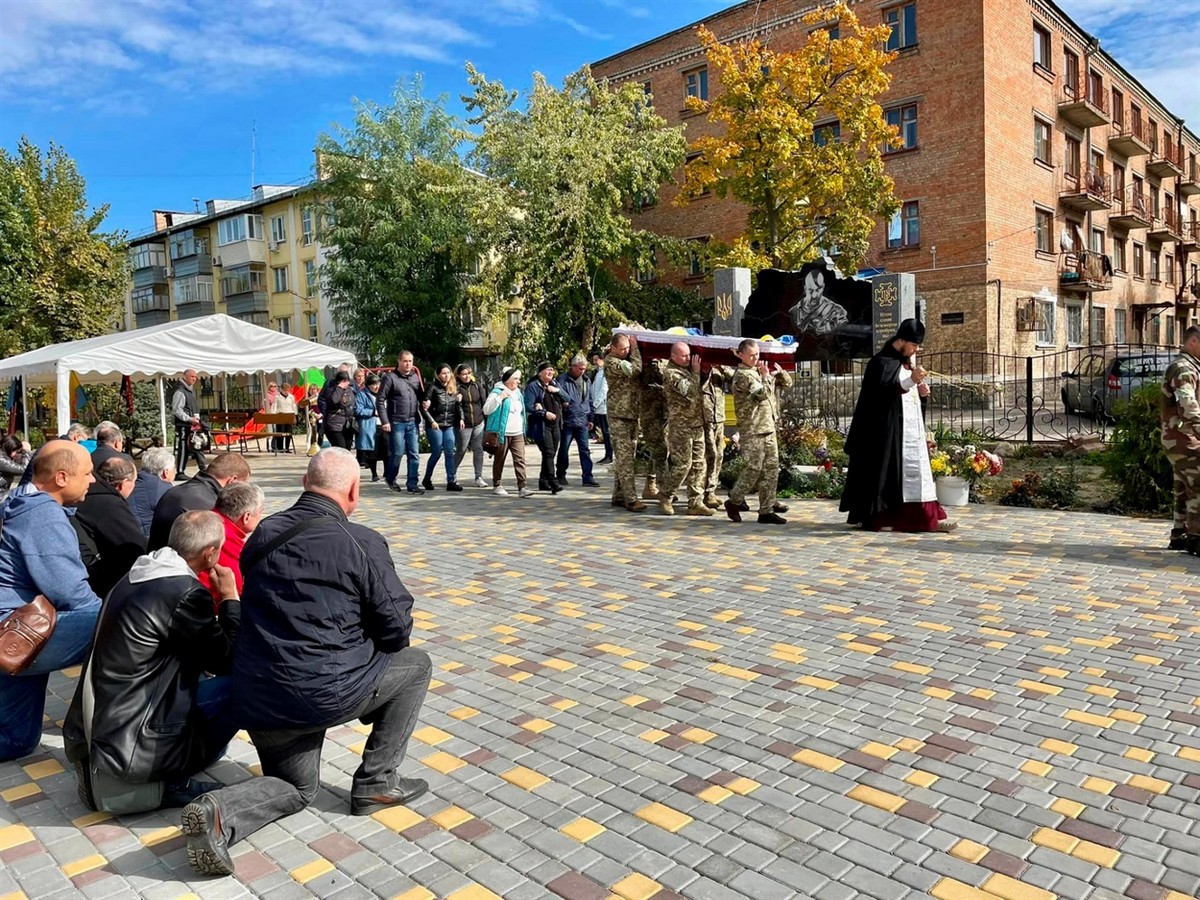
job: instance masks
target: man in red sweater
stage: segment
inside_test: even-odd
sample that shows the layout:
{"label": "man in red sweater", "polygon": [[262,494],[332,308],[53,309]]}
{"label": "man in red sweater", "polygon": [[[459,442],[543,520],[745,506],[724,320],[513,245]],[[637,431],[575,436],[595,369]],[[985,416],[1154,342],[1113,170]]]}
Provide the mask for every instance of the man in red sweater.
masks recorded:
{"label": "man in red sweater", "polygon": [[[240,568],[240,558],[245,541],[264,515],[264,495],[261,487],[249,482],[232,482],[221,489],[213,510],[219,515],[225,530],[225,541],[220,552],[219,565],[227,567],[233,571],[239,597],[242,589],[243,578]],[[202,572],[197,576],[213,595],[215,603],[219,604],[223,598],[214,589],[207,572]]]}

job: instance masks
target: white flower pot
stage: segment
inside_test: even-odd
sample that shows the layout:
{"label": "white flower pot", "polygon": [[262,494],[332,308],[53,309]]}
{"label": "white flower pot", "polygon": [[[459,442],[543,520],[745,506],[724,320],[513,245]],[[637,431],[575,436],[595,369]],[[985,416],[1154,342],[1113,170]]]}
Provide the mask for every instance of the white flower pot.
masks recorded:
{"label": "white flower pot", "polygon": [[936,480],[935,485],[938,502],[945,506],[966,506],[969,502],[970,484],[966,479],[955,476],[943,476]]}

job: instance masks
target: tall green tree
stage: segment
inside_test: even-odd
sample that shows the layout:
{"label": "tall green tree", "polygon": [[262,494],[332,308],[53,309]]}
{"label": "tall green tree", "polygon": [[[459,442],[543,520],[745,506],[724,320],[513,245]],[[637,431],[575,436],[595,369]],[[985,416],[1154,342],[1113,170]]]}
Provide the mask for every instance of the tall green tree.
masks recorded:
{"label": "tall green tree", "polygon": [[398,83],[389,106],[356,100],[354,126],[319,136],[321,196],[326,214],[320,240],[331,249],[320,274],[338,326],[364,360],[391,362],[401,349],[411,349],[420,361],[431,363],[451,359],[465,338],[462,314],[468,299],[464,272],[477,252],[473,247],[471,217],[463,213],[478,180],[463,168],[456,151],[464,136],[460,122],[445,109],[445,98],[423,97],[420,77],[408,84]]}
{"label": "tall green tree", "polygon": [[[709,192],[740,201],[748,207],[748,229],[718,261],[757,269],[767,267],[797,268],[814,257],[819,249],[833,250],[842,270],[855,270],[867,252],[869,236],[878,218],[891,216],[897,208],[881,153],[898,139],[898,130],[885,122],[878,100],[892,80],[885,68],[895,54],[883,50],[890,28],[864,26],[844,1],[818,8],[804,18],[812,30],[803,47],[779,53],[757,39],[723,44],[703,26],[698,31],[719,88],[710,102],[688,97],[688,108],[706,113],[720,131],[698,138],[690,148],[698,155],[687,165],[684,188],[675,200],[680,206]],[[836,39],[829,27],[836,22]]]}
{"label": "tall green tree", "polygon": [[465,98],[471,123],[480,129],[470,159],[492,185],[474,209],[487,245],[494,250],[489,275],[501,295],[507,287],[518,290],[524,303],[524,324],[511,351],[524,358],[543,353],[556,359],[556,345],[588,349],[595,341],[601,320],[627,317],[627,311],[616,307],[617,295],[597,289],[603,272],[613,266],[649,267],[656,249],[667,253],[674,242],[638,228],[633,210],[647,197],[653,198],[685,158],[686,146],[682,127],[669,127],[663,118],[654,113],[640,84],[630,83],[616,88],[594,78],[587,66],[568,76],[559,90],[535,72],[533,86],[524,99],[467,65],[472,94]]}
{"label": "tall green tree", "polygon": [[111,331],[121,311],[128,282],[128,268],[124,234],[98,231],[109,210],[107,205],[89,209],[85,182],[66,150],[52,143],[45,153],[22,136],[14,155],[0,148],[0,356],[10,356],[49,344],[99,335]]}

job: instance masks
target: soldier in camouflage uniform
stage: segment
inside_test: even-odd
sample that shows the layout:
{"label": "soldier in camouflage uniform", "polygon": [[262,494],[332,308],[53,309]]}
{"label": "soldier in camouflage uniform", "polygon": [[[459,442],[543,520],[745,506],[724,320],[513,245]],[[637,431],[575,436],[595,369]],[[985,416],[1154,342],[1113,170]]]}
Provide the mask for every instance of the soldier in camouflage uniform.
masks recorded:
{"label": "soldier in camouflage uniform", "polygon": [[710,508],[717,509],[722,506],[716,495],[724,454],[726,411],[725,393],[734,374],[734,367],[715,365],[709,370],[709,375],[702,388],[704,415],[705,459],[706,471],[704,490],[704,504]]}
{"label": "soldier in camouflage uniform", "polygon": [[705,464],[702,388],[705,378],[701,373],[701,358],[691,353],[688,343],[678,342],[672,346],[671,357],[664,374],[663,384],[667,413],[667,433],[670,464],[660,488],[658,497],[661,510],[668,515],[674,515],[673,493],[682,483],[687,489],[688,515],[711,516],[713,511],[703,503]]}
{"label": "soldier in camouflage uniform", "polygon": [[777,379],[785,388],[791,385],[791,377],[776,364],[773,374],[764,362],[760,362],[758,343],[749,339],[741,341],[737,352],[741,362],[736,371],[733,382],[733,395],[742,452],[746,461],[725,505],[726,512],[734,522],[742,521],[740,513],[746,509],[745,497],[757,487],[759,497],[758,522],[765,524],[785,524],[786,520],[777,513],[775,500],[778,483],[779,463],[777,428],[779,416],[779,402],[775,392]]}
{"label": "soldier in camouflage uniform", "polygon": [[614,457],[613,469],[614,481],[612,505],[622,506],[632,511],[646,510],[646,505],[637,499],[634,465],[638,424],[638,411],[642,362],[635,336],[614,335],[604,363],[604,371],[608,386],[608,418]]}
{"label": "soldier in camouflage uniform", "polygon": [[639,416],[642,442],[650,453],[650,465],[642,499],[658,499],[658,480],[666,476],[668,451],[665,434],[666,416],[663,392],[663,380],[666,362],[662,360],[650,360],[645,363],[642,371]]}
{"label": "soldier in camouflage uniform", "polygon": [[1161,407],[1162,439],[1166,455],[1173,468],[1175,501],[1174,518],[1169,547],[1200,556],[1200,405],[1196,396],[1200,388],[1200,326],[1193,325],[1185,330],[1182,354],[1167,368],[1164,378]]}

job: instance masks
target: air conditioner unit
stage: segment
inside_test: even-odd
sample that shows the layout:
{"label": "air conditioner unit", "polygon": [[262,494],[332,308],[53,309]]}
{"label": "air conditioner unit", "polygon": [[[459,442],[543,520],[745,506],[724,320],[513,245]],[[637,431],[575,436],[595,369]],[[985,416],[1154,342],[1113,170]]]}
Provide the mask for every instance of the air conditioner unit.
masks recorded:
{"label": "air conditioner unit", "polygon": [[268,242],[269,250],[273,252],[277,251],[280,245],[278,241],[273,240]]}
{"label": "air conditioner unit", "polygon": [[212,263],[213,267],[218,267],[218,268],[222,267],[222,262],[220,256],[216,256],[212,258]]}

